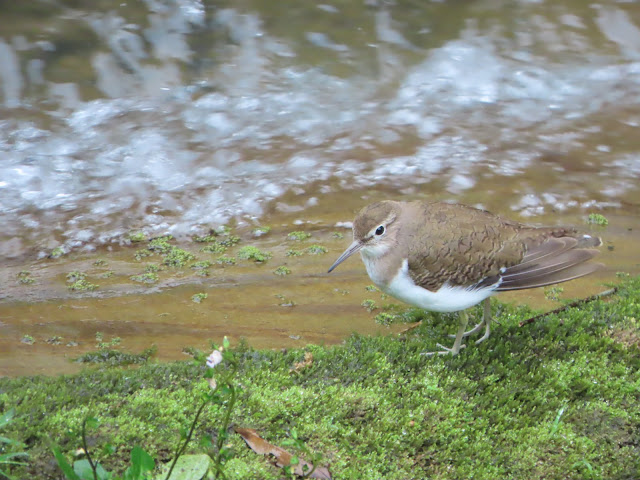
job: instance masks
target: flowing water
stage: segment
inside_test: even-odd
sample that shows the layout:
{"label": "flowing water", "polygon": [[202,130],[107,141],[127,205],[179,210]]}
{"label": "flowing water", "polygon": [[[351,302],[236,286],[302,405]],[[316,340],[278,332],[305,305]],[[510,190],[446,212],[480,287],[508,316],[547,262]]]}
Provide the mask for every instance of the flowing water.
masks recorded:
{"label": "flowing water", "polygon": [[[28,2],[0,2],[0,292],[0,374],[56,373],[75,369],[66,359],[95,347],[95,332],[123,337],[123,346],[135,350],[157,343],[160,358],[179,358],[183,346],[203,344],[204,338],[245,337],[255,346],[284,347],[312,342],[338,342],[352,331],[385,332],[359,304],[371,295],[364,288],[369,282],[360,263],[354,259],[329,277],[323,273],[348,243],[349,231],[341,227],[362,205],[381,198],[448,200],[480,206],[524,222],[583,226],[589,213],[603,213],[611,224],[598,232],[608,242],[601,256],[609,270],[587,282],[565,287],[576,296],[599,289],[598,283],[615,280],[615,271],[640,272],[638,249],[640,194],[640,4],[627,1],[475,0],[407,2],[345,2],[150,0],[140,2],[32,0]],[[216,267],[207,280],[185,271],[164,273],[158,285],[140,288],[127,279],[140,270],[127,239],[133,230],[151,237],[171,233],[180,243],[225,224],[234,226],[244,242],[272,249],[275,257],[264,265],[240,264],[232,268]],[[115,279],[105,280],[93,295],[68,292],[65,273],[82,268],[89,271],[98,256],[114,266]],[[307,230],[330,251],[327,255],[286,258],[288,231]],[[543,293],[529,292],[512,298],[545,307]],[[254,239],[250,229],[259,224],[274,227],[268,235]],[[293,273],[283,278],[273,276],[273,268],[287,262]],[[21,270],[28,270],[36,281],[30,285],[17,282]],[[292,297],[298,305],[284,308],[276,295]],[[190,295],[205,290],[210,297],[195,305]],[[36,340],[32,345],[20,342],[27,334]],[[340,241],[331,234],[338,229],[346,237]],[[48,259],[55,248],[65,256]]]}

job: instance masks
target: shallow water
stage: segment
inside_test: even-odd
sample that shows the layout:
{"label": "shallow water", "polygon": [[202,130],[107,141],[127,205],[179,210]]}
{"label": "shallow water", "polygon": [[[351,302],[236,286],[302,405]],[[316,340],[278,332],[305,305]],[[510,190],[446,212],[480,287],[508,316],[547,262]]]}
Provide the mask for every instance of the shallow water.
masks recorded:
{"label": "shallow water", "polygon": [[[302,229],[295,221],[312,222],[331,251],[322,262],[301,260],[304,273],[320,275],[345,245],[332,244],[329,235],[337,221],[349,221],[360,206],[381,198],[451,200],[476,205],[531,223],[583,225],[587,213],[604,213],[612,223],[603,233],[616,249],[603,251],[611,279],[616,270],[638,272],[637,234],[640,202],[640,6],[632,2],[477,1],[405,4],[378,3],[218,2],[155,0],[134,3],[77,1],[53,3],[36,0],[3,4],[0,11],[0,251],[4,265],[0,295],[0,373],[24,374],[33,360],[35,371],[51,372],[50,354],[60,359],[62,346],[21,345],[21,337],[43,322],[41,341],[68,322],[91,326],[73,333],[88,349],[96,330],[107,331],[109,319],[124,318],[135,327],[117,332],[125,346],[148,346],[158,326],[151,318],[172,303],[170,284],[153,295],[123,280],[120,287],[86,302],[98,324],[71,314],[74,296],[67,293],[63,275],[74,268],[72,256],[116,256],[131,230],[151,236],[170,233],[185,243],[189,236],[226,223],[245,229],[258,223]],[[224,306],[235,318],[227,327],[246,332],[252,344],[277,347],[316,341],[336,342],[351,331],[379,331],[356,297],[316,294],[337,281],[359,294],[368,281],[355,261],[352,275],[308,278],[309,290],[300,290],[299,270],[282,280],[293,295],[308,298],[313,310],[333,312],[308,323],[302,308],[278,308],[268,321],[274,292],[265,293],[253,311],[243,311],[245,299],[274,281],[271,269],[228,290],[246,292]],[[191,276],[177,273],[187,307],[176,311],[187,316],[174,322],[177,348],[160,354],[173,359],[183,347],[202,339],[203,331],[185,325],[208,325],[211,299],[193,307],[190,302]],[[42,271],[43,279],[31,286],[15,285],[19,270]],[[142,321],[126,314],[131,299],[153,312]],[[45,257],[58,246],[69,254],[53,263]],[[284,333],[268,334],[288,322],[304,322],[308,329],[282,327]],[[285,246],[284,233],[264,242]],[[41,351],[36,361],[22,352]],[[304,329],[304,340],[289,339]]]}

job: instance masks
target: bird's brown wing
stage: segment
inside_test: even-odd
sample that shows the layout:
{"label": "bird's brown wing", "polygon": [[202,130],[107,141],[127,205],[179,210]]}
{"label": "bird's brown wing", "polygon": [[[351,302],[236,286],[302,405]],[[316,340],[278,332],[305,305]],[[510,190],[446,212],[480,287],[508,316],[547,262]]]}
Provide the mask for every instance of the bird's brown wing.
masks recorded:
{"label": "bird's brown wing", "polygon": [[599,246],[601,242],[597,237],[584,236],[580,238],[572,237],[549,237],[541,244],[533,247],[528,251],[519,264],[506,268],[500,275],[500,282],[496,290],[501,291],[515,290],[539,287],[563,282],[584,276],[602,268],[602,264],[596,263],[586,263],[600,252],[595,247]]}
{"label": "bird's brown wing", "polygon": [[593,248],[601,243],[596,237],[578,236],[575,230],[568,228],[540,228],[528,226],[499,217],[485,211],[459,205],[438,204],[432,215],[429,211],[422,212],[429,223],[429,227],[418,242],[411,242],[409,261],[409,272],[414,283],[435,292],[444,284],[477,288],[492,287],[497,290],[512,290],[537,287],[567,281],[590,273],[598,269],[600,265],[584,263],[599,252]]}

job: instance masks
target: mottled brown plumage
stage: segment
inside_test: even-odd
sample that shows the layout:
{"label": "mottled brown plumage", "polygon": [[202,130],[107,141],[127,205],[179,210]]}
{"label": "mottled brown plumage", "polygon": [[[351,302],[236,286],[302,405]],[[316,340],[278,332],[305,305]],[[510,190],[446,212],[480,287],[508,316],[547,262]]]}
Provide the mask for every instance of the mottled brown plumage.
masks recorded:
{"label": "mottled brown plumage", "polygon": [[[460,325],[453,348],[442,347],[442,353],[459,353],[462,338],[478,331],[484,323],[485,333],[479,342],[488,338],[490,331],[490,313],[488,297],[498,291],[532,288],[568,281],[591,273],[602,265],[587,262],[599,252],[600,239],[579,233],[574,228],[560,227],[536,227],[523,224],[468,206],[442,203],[382,201],[361,209],[353,223],[354,241],[330,268],[329,272],[355,252],[360,252],[370,278],[384,291],[404,301],[429,310],[444,312],[461,311]],[[485,315],[483,321],[468,333],[464,331],[467,323],[465,309],[485,300]]]}
{"label": "mottled brown plumage", "polygon": [[[395,275],[403,258],[408,258],[409,273],[414,283],[431,291],[437,291],[446,283],[455,286],[486,286],[495,284],[502,276],[503,284],[497,287],[497,291],[531,288],[569,280],[590,273],[599,267],[591,263],[589,268],[577,267],[598,253],[593,247],[600,245],[600,239],[592,237],[585,238],[573,228],[559,227],[536,227],[522,224],[482,210],[458,204],[416,202],[407,203],[403,202],[383,201],[367,206],[359,213],[354,222],[354,238],[365,239],[367,233],[380,224],[387,222],[386,228],[397,222],[402,223],[402,241],[405,247],[401,252],[392,246],[387,258],[379,259],[388,263],[389,275]],[[529,268],[518,268],[527,259]],[[393,245],[397,247],[398,241],[395,237]],[[517,273],[518,277],[508,277]]]}

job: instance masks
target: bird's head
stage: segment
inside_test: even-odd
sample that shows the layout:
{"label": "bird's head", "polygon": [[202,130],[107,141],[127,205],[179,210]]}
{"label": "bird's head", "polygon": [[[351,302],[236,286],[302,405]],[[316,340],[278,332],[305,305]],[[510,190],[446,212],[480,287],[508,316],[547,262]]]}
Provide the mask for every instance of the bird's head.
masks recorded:
{"label": "bird's head", "polygon": [[357,215],[353,223],[353,231],[354,241],[333,264],[330,268],[329,273],[333,270],[341,263],[356,252],[361,251],[363,255],[370,257],[377,258],[386,254],[394,243],[397,231],[397,224],[393,224],[399,216],[400,210],[400,203],[392,201],[382,201],[364,207]]}

